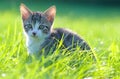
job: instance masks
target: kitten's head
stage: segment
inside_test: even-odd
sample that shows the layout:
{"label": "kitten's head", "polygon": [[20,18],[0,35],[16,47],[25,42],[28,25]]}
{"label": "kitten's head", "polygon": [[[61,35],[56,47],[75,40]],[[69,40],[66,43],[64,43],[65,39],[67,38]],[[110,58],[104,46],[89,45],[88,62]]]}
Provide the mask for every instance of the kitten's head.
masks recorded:
{"label": "kitten's head", "polygon": [[44,12],[33,12],[29,9],[23,4],[21,4],[20,7],[20,11],[22,16],[23,24],[25,32],[28,37],[35,38],[36,40],[36,38],[40,39],[48,36],[50,33],[52,29],[52,24],[53,26],[54,19],[56,12],[56,8],[57,7],[53,6],[49,8]]}

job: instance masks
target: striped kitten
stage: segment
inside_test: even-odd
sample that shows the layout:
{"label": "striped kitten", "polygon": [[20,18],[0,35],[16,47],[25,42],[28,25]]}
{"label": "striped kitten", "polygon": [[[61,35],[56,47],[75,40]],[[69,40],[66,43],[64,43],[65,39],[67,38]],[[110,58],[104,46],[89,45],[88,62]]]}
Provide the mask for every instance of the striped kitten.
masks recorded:
{"label": "striped kitten", "polygon": [[47,54],[54,51],[58,46],[61,40],[62,40],[62,43],[61,48],[64,49],[65,49],[65,48],[69,50],[74,49],[77,47],[78,48],[80,48],[80,50],[90,50],[90,46],[80,37],[76,34],[70,31],[63,28],[59,28],[55,29],[51,28],[53,27],[54,18],[56,13],[56,7],[54,6],[51,7],[44,12],[33,12],[29,9],[23,4],[20,5],[21,16],[22,14],[23,26],[26,38],[26,43],[29,54],[41,53],[39,52],[44,51],[44,54]]}

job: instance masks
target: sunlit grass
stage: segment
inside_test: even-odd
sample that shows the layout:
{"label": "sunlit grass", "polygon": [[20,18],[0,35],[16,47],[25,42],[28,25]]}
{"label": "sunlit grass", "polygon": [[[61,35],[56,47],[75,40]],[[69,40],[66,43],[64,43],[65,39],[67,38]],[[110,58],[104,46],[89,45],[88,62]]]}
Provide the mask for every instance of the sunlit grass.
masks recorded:
{"label": "sunlit grass", "polygon": [[[89,54],[90,52],[86,55],[77,51],[77,50],[73,53],[69,55],[60,54],[58,59],[56,61],[56,57],[58,57],[58,54],[53,54],[46,57],[42,56],[38,59],[32,56],[32,60],[30,60],[28,54],[27,56],[27,52],[25,44],[25,39],[22,30],[22,25],[20,15],[14,12],[7,11],[7,12],[0,13],[0,78],[5,79],[56,79],[85,79],[83,78],[103,79],[112,78],[119,79],[120,73],[120,62],[119,64],[120,58],[120,36],[119,38],[120,33],[119,28],[120,30],[119,17],[120,16],[114,16],[118,18],[112,18],[112,21],[109,16],[109,18],[104,18],[98,19],[100,18],[83,17],[79,17],[81,16],[75,17],[70,15],[62,16],[57,15],[55,21],[54,26],[57,27],[61,27],[68,28],[76,32],[84,38],[90,45],[93,50],[92,54],[93,53],[94,53],[96,57],[96,61],[90,58]],[[55,52],[59,54],[59,51]]]}

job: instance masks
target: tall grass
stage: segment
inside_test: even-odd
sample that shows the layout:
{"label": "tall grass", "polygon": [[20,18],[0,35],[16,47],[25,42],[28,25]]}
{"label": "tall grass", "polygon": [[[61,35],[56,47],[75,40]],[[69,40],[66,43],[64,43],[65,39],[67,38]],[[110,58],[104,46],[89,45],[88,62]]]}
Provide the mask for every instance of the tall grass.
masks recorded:
{"label": "tall grass", "polygon": [[[61,16],[62,13],[57,15],[55,20],[54,27],[62,27],[71,29],[76,32],[84,38],[90,45],[96,57],[96,61],[95,61],[88,55],[92,52],[87,52],[89,53],[85,55],[81,52],[76,51],[68,56],[69,52],[65,55],[63,54],[64,52],[60,55],[59,50],[55,53],[46,57],[42,56],[38,59],[34,57],[32,57],[32,59],[28,56],[25,44],[25,40],[24,35],[22,31],[22,27],[20,15],[17,13],[13,11],[5,11],[2,13],[0,13],[0,78],[3,79],[54,79],[110,79],[119,79],[120,75],[120,66],[120,41],[119,43],[120,37],[119,38],[120,32],[119,33],[120,26],[119,21],[120,16],[116,15],[108,17],[101,17],[103,18],[88,16],[80,16],[76,17],[74,16],[75,14],[80,15],[76,13],[78,12],[73,12],[73,14],[70,14],[65,16]],[[56,57],[59,55],[59,58],[58,57],[56,61]]]}

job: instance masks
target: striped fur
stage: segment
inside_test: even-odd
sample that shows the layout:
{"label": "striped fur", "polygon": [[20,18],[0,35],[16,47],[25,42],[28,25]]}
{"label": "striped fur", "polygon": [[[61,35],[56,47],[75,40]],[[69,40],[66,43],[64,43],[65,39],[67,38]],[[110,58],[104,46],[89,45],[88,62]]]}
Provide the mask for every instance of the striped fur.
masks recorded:
{"label": "striped fur", "polygon": [[44,53],[47,54],[50,52],[51,52],[55,51],[59,44],[62,39],[62,42],[61,49],[69,49],[67,50],[75,49],[77,47],[81,49],[79,50],[90,50],[90,46],[80,37],[76,34],[66,29],[60,28],[53,29],[52,27],[53,27],[54,18],[56,13],[56,9],[55,6],[53,6],[48,9],[44,12],[33,12],[28,9],[24,4],[21,4],[20,9],[22,17],[23,22],[23,26],[27,41],[26,39],[26,42],[29,54],[40,53],[44,48]]}

